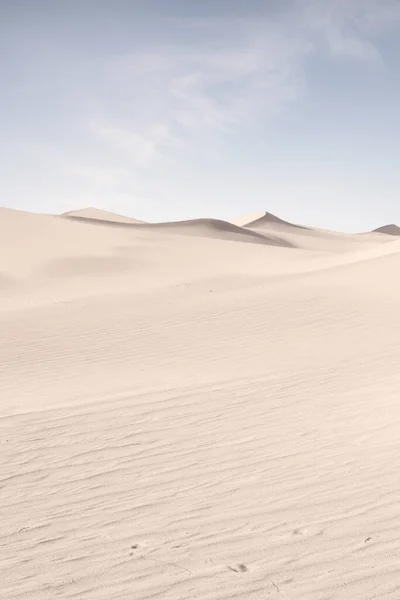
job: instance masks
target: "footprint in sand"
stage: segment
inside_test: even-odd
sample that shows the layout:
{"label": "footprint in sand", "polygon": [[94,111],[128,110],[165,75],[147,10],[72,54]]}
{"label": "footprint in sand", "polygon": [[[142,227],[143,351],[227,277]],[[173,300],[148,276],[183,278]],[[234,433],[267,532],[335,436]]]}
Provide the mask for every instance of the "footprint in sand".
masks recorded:
{"label": "footprint in sand", "polygon": [[248,571],[248,567],[244,564],[239,564],[235,565],[229,566],[227,567],[232,571],[239,573],[242,572],[246,572]]}
{"label": "footprint in sand", "polygon": [[[139,548],[139,544],[135,544],[131,546],[131,550],[137,550]],[[131,551],[129,554],[129,556],[133,556],[134,554],[135,553]]]}

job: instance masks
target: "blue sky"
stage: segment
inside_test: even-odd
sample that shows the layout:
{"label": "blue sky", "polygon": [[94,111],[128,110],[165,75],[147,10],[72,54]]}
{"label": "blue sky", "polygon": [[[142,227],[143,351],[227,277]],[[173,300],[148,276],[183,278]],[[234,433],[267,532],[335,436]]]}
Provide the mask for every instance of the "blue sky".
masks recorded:
{"label": "blue sky", "polygon": [[228,219],[253,210],[268,210],[291,220],[329,228],[356,231],[400,221],[400,0],[110,0],[0,0],[0,173],[2,185],[1,205],[21,209],[57,213],[90,205],[147,220],[187,218],[205,216]]}

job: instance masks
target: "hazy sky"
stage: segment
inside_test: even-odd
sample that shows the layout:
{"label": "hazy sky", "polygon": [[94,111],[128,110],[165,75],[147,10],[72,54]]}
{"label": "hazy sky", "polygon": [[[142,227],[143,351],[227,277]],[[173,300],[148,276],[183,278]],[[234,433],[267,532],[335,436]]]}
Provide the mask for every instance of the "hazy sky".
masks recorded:
{"label": "hazy sky", "polygon": [[346,230],[361,230],[400,220],[400,0],[0,0],[0,163],[1,205],[35,211],[59,212],[91,205],[147,220],[211,216],[228,219],[253,210],[267,210],[294,221]]}

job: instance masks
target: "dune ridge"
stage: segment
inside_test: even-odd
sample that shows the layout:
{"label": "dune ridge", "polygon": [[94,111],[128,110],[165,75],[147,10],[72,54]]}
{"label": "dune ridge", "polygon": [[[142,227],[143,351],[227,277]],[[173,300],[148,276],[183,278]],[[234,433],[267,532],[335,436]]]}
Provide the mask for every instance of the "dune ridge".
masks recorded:
{"label": "dune ridge", "polygon": [[382,226],[378,228],[373,230],[373,233],[382,233],[388,235],[395,236],[399,236],[400,234],[400,227],[394,224],[387,224],[389,225]]}
{"label": "dune ridge", "polygon": [[61,217],[67,218],[78,219],[88,219],[92,221],[103,221],[111,223],[143,223],[143,221],[135,219],[118,214],[108,211],[106,211],[91,207],[86,208],[67,212],[62,214]]}
{"label": "dune ridge", "polygon": [[398,490],[398,330],[400,240],[388,233],[348,234],[273,224],[248,229],[211,218],[157,225],[138,223],[86,211],[84,217],[44,215],[0,208],[0,490],[0,597],[5,599],[144,600],[203,600],[281,598],[285,600],[397,599],[400,584]]}
{"label": "dune ridge", "polygon": [[195,235],[202,237],[207,237],[268,245],[273,245],[287,247],[293,247],[292,243],[275,235],[267,235],[257,232],[248,231],[246,228],[238,226],[226,221],[215,219],[195,219],[179,221],[149,223],[138,221],[131,219],[125,221],[123,217],[113,219],[107,218],[107,213],[103,213],[101,219],[90,215],[88,212],[87,216],[81,216],[79,210],[73,215],[66,213],[62,216],[86,223],[105,225],[116,227],[140,227],[144,230],[150,230],[167,231],[178,234]]}
{"label": "dune ridge", "polygon": [[284,220],[269,212],[264,211],[260,213],[250,214],[237,220],[242,222],[242,226],[248,228],[256,228],[269,227],[272,225],[289,228],[309,229],[306,227],[294,224],[290,222]]}
{"label": "dune ridge", "polygon": [[213,237],[221,239],[226,239],[266,245],[273,245],[287,247],[292,247],[294,245],[277,236],[269,235],[264,235],[258,232],[248,231],[246,228],[238,226],[226,221],[215,219],[193,219],[191,220],[170,222],[146,224],[145,228],[167,231],[192,235],[203,235],[207,237]]}

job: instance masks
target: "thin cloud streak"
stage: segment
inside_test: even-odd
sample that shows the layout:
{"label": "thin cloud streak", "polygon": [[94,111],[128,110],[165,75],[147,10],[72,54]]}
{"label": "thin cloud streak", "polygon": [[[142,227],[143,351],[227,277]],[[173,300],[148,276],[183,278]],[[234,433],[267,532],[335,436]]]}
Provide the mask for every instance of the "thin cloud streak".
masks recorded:
{"label": "thin cloud streak", "polygon": [[137,123],[119,122],[106,107],[103,123],[91,127],[116,149],[125,150],[133,158],[138,168],[148,167],[163,156],[172,155],[179,148],[190,149],[190,144],[207,143],[237,129],[262,114],[263,118],[273,118],[301,97],[307,82],[307,62],[310,57],[325,52],[331,59],[358,61],[366,67],[382,65],[383,60],[376,43],[376,37],[382,35],[393,19],[400,19],[400,7],[393,1],[356,0],[349,2],[334,2],[299,1],[293,4],[294,11],[288,10],[272,21],[242,21],[235,19],[215,22],[211,19],[185,19],[180,22],[180,28],[199,29],[223,41],[223,49],[211,50],[205,48],[193,50],[190,46],[164,46],[117,57],[113,64],[113,75],[124,79],[127,87],[134,87],[142,100],[142,106],[135,107]]}
{"label": "thin cloud streak", "polygon": [[[6,78],[6,94],[11,112],[15,109],[14,123],[4,123],[9,133],[3,147],[16,149],[7,153],[3,170],[16,174],[23,159],[30,181],[52,201],[61,186],[63,196],[83,202],[89,196],[105,207],[108,201],[126,203],[129,197],[148,198],[166,197],[166,188],[172,185],[175,198],[181,185],[182,202],[192,202],[184,180],[190,170],[190,184],[201,184],[215,166],[214,179],[225,180],[233,164],[242,164],[249,146],[255,147],[253,156],[260,183],[265,175],[265,164],[274,164],[274,155],[281,152],[281,165],[290,160],[291,146],[298,147],[302,143],[288,130],[291,115],[299,116],[299,136],[304,135],[309,152],[319,139],[314,117],[305,125],[300,121],[316,107],[323,127],[329,128],[323,114],[329,102],[332,117],[340,103],[339,126],[343,117],[351,119],[353,90],[347,90],[347,77],[354,74],[368,87],[373,76],[378,82],[386,68],[385,35],[400,23],[400,2],[394,0],[289,0],[275,5],[273,12],[268,1],[257,19],[253,13],[232,14],[229,3],[219,6],[218,14],[200,18],[190,18],[189,4],[181,18],[152,18],[138,25],[133,22],[134,14],[127,7],[124,15],[109,7],[110,35],[102,42],[98,39],[78,39],[79,52],[68,35],[77,26],[78,12],[73,14],[66,30],[55,31],[52,21],[48,31],[30,30],[30,36],[37,46],[41,38],[47,53],[35,52],[32,67],[26,68],[29,45],[23,46]],[[6,174],[6,181],[13,199],[21,182]],[[282,139],[289,140],[288,150],[276,149]],[[275,128],[279,131],[268,146],[268,135]],[[331,74],[339,80],[342,87],[335,89]],[[137,27],[136,36],[130,32],[129,20]],[[24,40],[23,29],[15,39]],[[320,99],[313,100],[316,88]],[[347,95],[349,101],[339,102]]]}

